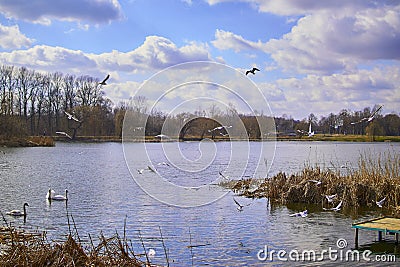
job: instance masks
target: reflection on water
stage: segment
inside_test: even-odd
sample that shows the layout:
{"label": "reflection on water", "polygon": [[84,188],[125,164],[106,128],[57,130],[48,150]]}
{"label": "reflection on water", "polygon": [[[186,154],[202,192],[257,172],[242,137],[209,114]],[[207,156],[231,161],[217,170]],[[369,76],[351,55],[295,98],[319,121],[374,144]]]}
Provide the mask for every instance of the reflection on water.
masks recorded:
{"label": "reflection on water", "polygon": [[[265,247],[276,250],[310,250],[321,251],[330,247],[336,248],[336,241],[340,238],[347,239],[349,249],[354,247],[354,235],[351,225],[354,221],[376,217],[382,213],[380,209],[358,210],[346,209],[340,212],[326,212],[318,205],[297,205],[281,206],[268,203],[266,199],[249,199],[235,197],[244,207],[242,212],[237,211],[232,194],[217,186],[211,186],[209,190],[222,191],[223,197],[207,205],[191,208],[180,208],[164,204],[145,194],[135,182],[127,167],[121,144],[115,143],[90,144],[68,143],[58,143],[54,148],[3,148],[6,154],[0,156],[0,210],[3,214],[10,209],[21,209],[24,202],[29,203],[26,225],[21,218],[6,217],[7,221],[16,226],[32,230],[46,230],[48,238],[55,240],[62,239],[69,231],[65,202],[46,202],[46,193],[50,187],[62,195],[65,189],[69,190],[68,213],[72,215],[81,239],[88,241],[88,234],[94,237],[102,233],[111,236],[117,231],[122,235],[126,219],[126,236],[132,240],[135,252],[142,253],[141,238],[147,248],[156,249],[155,263],[166,264],[160,234],[161,229],[171,266],[230,266],[264,266],[272,263],[257,260],[257,253]],[[278,142],[274,160],[269,172],[269,176],[283,170],[288,173],[300,171],[306,164],[320,166],[324,168],[356,168],[359,155],[366,152],[375,155],[389,150],[393,153],[400,153],[400,144],[378,143]],[[204,176],[188,172],[183,175],[172,166],[157,166],[158,170],[172,182],[180,185],[196,187],[205,183],[211,183],[219,178],[219,173],[230,157],[228,143],[215,143],[215,162],[203,170]],[[359,243],[362,249],[391,253],[400,249],[391,242],[377,243],[376,232],[360,231]],[[186,157],[199,157],[198,142],[181,143]],[[232,172],[225,174],[236,180],[248,175],[260,162],[250,154],[250,159],[242,177]],[[161,152],[161,144],[150,144],[154,164],[168,160]],[[310,210],[307,218],[289,218],[289,214],[305,209]],[[147,159],[139,157],[134,159],[137,168],[147,168]],[[241,158],[237,156],[230,160],[233,166],[240,166],[239,161],[248,161],[245,152]],[[330,265],[329,260],[314,265]],[[207,146],[202,146],[202,153],[206,153]],[[140,144],[129,144],[133,149]],[[251,146],[260,145],[255,141]],[[394,240],[389,235],[386,240]],[[146,176],[153,175],[146,171]]]}

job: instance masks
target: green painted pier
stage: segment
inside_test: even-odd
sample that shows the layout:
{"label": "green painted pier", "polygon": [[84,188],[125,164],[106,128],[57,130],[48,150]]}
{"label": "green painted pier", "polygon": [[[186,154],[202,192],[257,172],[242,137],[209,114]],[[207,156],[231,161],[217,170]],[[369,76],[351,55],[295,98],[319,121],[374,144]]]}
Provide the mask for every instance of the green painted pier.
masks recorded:
{"label": "green painted pier", "polygon": [[394,235],[396,244],[397,245],[399,241],[400,227],[400,220],[399,218],[387,217],[381,217],[377,218],[352,224],[352,228],[356,229],[355,230],[355,247],[358,248],[358,238],[359,232],[358,234],[359,229],[374,231],[378,231],[378,241],[382,241],[382,234],[389,235]]}

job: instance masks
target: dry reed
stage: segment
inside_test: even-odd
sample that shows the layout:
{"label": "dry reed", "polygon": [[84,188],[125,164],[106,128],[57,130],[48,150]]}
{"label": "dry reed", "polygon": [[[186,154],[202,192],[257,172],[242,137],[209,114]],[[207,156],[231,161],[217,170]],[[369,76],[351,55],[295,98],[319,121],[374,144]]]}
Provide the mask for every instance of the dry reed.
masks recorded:
{"label": "dry reed", "polygon": [[[237,181],[231,181],[220,184],[223,186],[230,188],[236,193],[247,197],[256,198],[266,197],[271,201],[284,204],[295,203],[314,203],[316,204],[326,202],[325,195],[329,195],[338,194],[338,199],[343,200],[343,207],[367,207],[376,206],[375,202],[386,197],[384,208],[390,210],[400,216],[400,156],[396,154],[387,153],[380,154],[374,159],[371,155],[361,155],[358,163],[358,167],[354,170],[347,168],[343,175],[343,168],[338,168],[334,170],[324,170],[317,166],[306,166],[301,172],[291,175],[281,172],[270,178],[262,179],[249,179]],[[319,186],[309,180],[317,180],[322,182]]]}
{"label": "dry reed", "polygon": [[90,236],[91,246],[87,247],[82,246],[79,237],[77,243],[77,231],[74,236],[70,233],[64,242],[49,242],[46,238],[46,233],[28,233],[16,229],[8,224],[3,214],[2,215],[5,226],[0,226],[0,266],[8,267],[9,266],[47,266],[51,267],[66,266],[125,266],[129,267],[148,266],[156,266],[150,264],[149,260],[143,261],[137,258],[133,251],[132,244],[125,237],[125,228],[124,231],[124,236],[121,240],[117,232],[114,236],[107,238],[101,233],[99,239],[100,241],[97,246],[94,245]]}

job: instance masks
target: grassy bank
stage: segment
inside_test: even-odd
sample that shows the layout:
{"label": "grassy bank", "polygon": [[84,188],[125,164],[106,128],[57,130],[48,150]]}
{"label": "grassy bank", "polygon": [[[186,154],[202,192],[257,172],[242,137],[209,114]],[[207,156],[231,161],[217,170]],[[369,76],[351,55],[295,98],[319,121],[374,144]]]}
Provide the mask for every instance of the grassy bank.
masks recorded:
{"label": "grassy bank", "polygon": [[[336,202],[343,201],[343,207],[376,207],[376,201],[386,197],[384,204],[383,209],[389,210],[395,215],[400,215],[400,156],[396,154],[385,153],[374,158],[371,156],[360,156],[357,170],[323,170],[318,167],[305,167],[301,172],[289,175],[281,172],[271,178],[263,179],[251,179],[236,181],[229,181],[220,184],[223,186],[232,189],[235,193],[252,198],[259,198],[266,197],[271,201],[283,204],[298,203],[310,203],[327,205],[325,195],[332,195],[337,194]],[[316,180],[322,182],[319,185],[309,180]]]}
{"label": "grassy bank", "polygon": [[[317,134],[312,137],[302,136],[277,136],[276,138],[270,137],[263,141],[267,140],[274,141],[272,140],[285,141],[330,141],[353,142],[400,142],[400,136],[373,136],[375,137],[364,135],[333,135]],[[114,136],[77,136],[74,141],[81,142],[122,142],[122,138]],[[216,136],[212,141],[260,141],[260,139],[231,138],[227,136],[226,137],[220,136]],[[201,136],[191,136],[185,138],[185,141],[199,141],[203,140],[208,137],[201,138]],[[153,136],[145,136],[145,142],[160,142],[161,139]],[[63,136],[53,136],[54,141],[71,141],[71,140]],[[163,141],[177,140],[175,139],[168,139],[164,138]],[[140,141],[143,139],[140,138],[136,140],[126,140],[129,141]]]}
{"label": "grassy bank", "polygon": [[0,146],[11,147],[28,147],[45,146],[50,147],[55,145],[54,140],[52,137],[46,136],[31,136],[29,137],[22,137],[4,138],[0,138]]}
{"label": "grassy bank", "polygon": [[400,136],[380,136],[358,135],[339,135],[317,134],[311,137],[305,136],[278,136],[277,139],[279,141],[286,141],[284,140],[291,141],[330,141],[353,142],[400,142]]}

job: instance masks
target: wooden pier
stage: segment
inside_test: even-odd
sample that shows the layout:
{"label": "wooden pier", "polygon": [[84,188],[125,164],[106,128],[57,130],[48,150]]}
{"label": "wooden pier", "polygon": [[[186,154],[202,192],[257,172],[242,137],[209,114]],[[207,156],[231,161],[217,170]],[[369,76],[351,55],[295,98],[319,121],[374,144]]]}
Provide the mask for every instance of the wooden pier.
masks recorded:
{"label": "wooden pier", "polygon": [[377,231],[378,233],[378,241],[382,241],[382,234],[389,235],[395,235],[395,239],[396,245],[398,244],[400,231],[400,219],[398,218],[386,217],[379,217],[381,218],[377,218],[353,224],[352,226],[355,230],[355,247],[358,248],[358,230],[361,229],[366,230]]}

